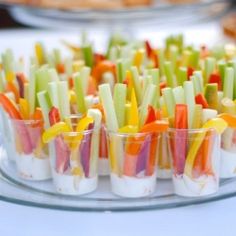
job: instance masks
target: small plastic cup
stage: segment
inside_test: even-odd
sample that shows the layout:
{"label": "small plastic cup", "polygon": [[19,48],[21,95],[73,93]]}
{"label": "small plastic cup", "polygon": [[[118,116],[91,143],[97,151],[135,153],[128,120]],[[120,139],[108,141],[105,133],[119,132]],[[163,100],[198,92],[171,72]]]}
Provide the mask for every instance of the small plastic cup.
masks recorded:
{"label": "small plastic cup", "polygon": [[109,167],[108,152],[107,143],[107,139],[106,134],[105,127],[106,126],[102,125],[100,131],[100,140],[99,151],[98,168],[98,174],[101,176],[105,176],[109,175],[110,171]]}
{"label": "small plastic cup", "polygon": [[172,177],[172,170],[171,155],[170,155],[167,143],[167,137],[165,133],[164,133],[160,135],[160,137],[159,152],[157,164],[157,178],[162,179],[171,179]]}
{"label": "small plastic cup", "polygon": [[98,159],[99,137],[99,130],[92,127],[92,124],[87,131],[81,132],[69,132],[63,133],[57,136],[50,144],[50,152],[52,172],[53,179],[53,183],[58,193],[68,195],[80,195],[89,193],[94,191],[97,187],[98,180],[97,165]]}
{"label": "small plastic cup", "polygon": [[4,154],[6,154],[9,161],[15,161],[16,154],[15,152],[15,148],[13,140],[14,134],[12,126],[11,121],[8,115],[3,109],[0,105],[0,115],[1,119],[0,124],[0,128],[3,139],[3,144]]}
{"label": "small plastic cup", "polygon": [[236,129],[235,129],[228,127],[224,132],[221,137],[221,158],[220,173],[220,177],[223,178],[229,178],[236,177]]}
{"label": "small plastic cup", "polygon": [[117,195],[124,197],[135,198],[148,196],[152,194],[155,190],[156,186],[156,170],[158,150],[159,137],[159,133],[147,133],[127,134],[123,134],[111,132],[107,132],[108,136],[108,145],[110,164],[110,175],[112,192]]}
{"label": "small plastic cup", "polygon": [[16,155],[15,159],[16,161],[16,165],[19,176],[24,179],[31,180],[43,180],[50,179],[51,177],[50,162],[48,154],[48,145],[43,144],[42,140],[43,126],[43,122],[40,120],[17,120],[11,119],[11,122],[13,130],[13,137],[14,147]]}
{"label": "small plastic cup", "polygon": [[172,157],[173,169],[173,173],[172,177],[174,188],[175,193],[178,195],[188,197],[198,197],[216,193],[219,188],[219,175],[220,153],[220,137],[214,129],[189,129],[191,130],[183,129],[169,129],[167,133],[168,143],[169,150]]}

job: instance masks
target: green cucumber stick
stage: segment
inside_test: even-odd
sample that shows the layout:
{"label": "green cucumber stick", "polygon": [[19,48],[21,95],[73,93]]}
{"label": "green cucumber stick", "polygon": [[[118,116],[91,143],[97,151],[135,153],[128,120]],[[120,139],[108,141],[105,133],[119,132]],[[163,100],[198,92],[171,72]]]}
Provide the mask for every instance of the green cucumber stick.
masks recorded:
{"label": "green cucumber stick", "polygon": [[186,105],[187,103],[188,109],[188,127],[192,128],[194,112],[195,104],[194,90],[193,86],[193,82],[191,81],[185,81],[184,84],[185,103]]}
{"label": "green cucumber stick", "polygon": [[225,61],[226,60],[220,60],[218,63],[218,69],[221,79],[223,85],[224,83],[225,71],[227,67],[227,65]]}
{"label": "green cucumber stick", "polygon": [[104,110],[106,121],[107,127],[109,131],[117,132],[118,130],[118,123],[114,106],[112,98],[111,90],[109,85],[107,84],[103,84],[99,86],[99,96],[101,100]]}
{"label": "green cucumber stick", "polygon": [[207,57],[209,58],[206,58],[204,67],[205,71],[205,73],[204,84],[208,83],[210,75],[215,71],[216,65],[216,59],[211,57]]}
{"label": "green cucumber stick", "polygon": [[91,68],[89,67],[84,66],[81,70],[80,73],[81,78],[83,87],[83,91],[85,95],[87,94],[89,83],[89,77],[91,72]]}
{"label": "green cucumber stick", "polygon": [[175,104],[176,105],[174,96],[173,92],[171,88],[164,88],[163,90],[162,88],[163,99],[164,97],[164,102],[166,105],[167,112],[169,117],[172,118],[174,117],[175,108]]}
{"label": "green cucumber stick", "polygon": [[93,52],[92,45],[88,43],[85,43],[82,48],[84,58],[85,62],[85,65],[89,67],[92,67],[94,63]]}
{"label": "green cucumber stick", "polygon": [[145,92],[142,103],[140,107],[140,125],[142,126],[144,124],[146,116],[147,116],[148,107],[149,105],[153,105],[153,102],[155,98],[156,92],[156,85],[152,84],[149,84]]}
{"label": "green cucumber stick", "polygon": [[114,96],[113,101],[114,99],[114,105],[117,119],[119,127],[120,128],[124,126],[125,124],[125,106],[126,102],[127,88],[125,84],[117,83],[114,88]]}
{"label": "green cucumber stick", "polygon": [[48,128],[50,126],[49,117],[49,113],[52,106],[49,96],[47,91],[42,91],[38,93],[37,92],[37,96],[39,104],[42,110],[44,121],[45,128]]}
{"label": "green cucumber stick", "polygon": [[156,94],[155,98],[156,96],[154,103],[154,107],[156,108],[160,108],[160,102],[159,104],[160,94],[160,73],[159,69],[152,69],[151,68],[150,73],[152,77],[153,84],[156,85]]}
{"label": "green cucumber stick", "polygon": [[188,80],[187,69],[186,67],[180,67],[178,68],[177,77],[177,82],[179,86],[183,86],[183,83]]}
{"label": "green cucumber stick", "polygon": [[182,86],[177,86],[179,87],[176,87],[172,89],[174,96],[176,104],[184,104],[185,102],[184,94],[184,90]]}
{"label": "green cucumber stick", "polygon": [[170,61],[166,61],[164,64],[164,69],[167,83],[168,87],[171,87],[172,88],[176,86],[176,84],[174,72],[172,63]]}
{"label": "green cucumber stick", "polygon": [[165,75],[164,67],[165,57],[164,53],[164,49],[159,49],[158,52],[158,58],[160,73],[160,75],[163,76]]}
{"label": "green cucumber stick", "polygon": [[131,70],[131,79],[134,86],[135,93],[137,100],[137,101],[139,105],[141,104],[142,96],[142,89],[139,75],[138,70],[138,68],[134,66],[132,66],[130,70]]}
{"label": "green cucumber stick", "polygon": [[236,98],[236,61],[234,60],[229,62],[228,63],[229,67],[232,67],[234,70],[234,83],[233,88],[234,86],[233,93],[233,100],[235,100]]}
{"label": "green cucumber stick", "polygon": [[196,79],[194,80],[198,79],[198,88],[199,88],[201,93],[203,93],[204,87],[203,76],[201,71],[194,71],[193,75],[194,75]]}
{"label": "green cucumber stick", "polygon": [[233,99],[234,82],[234,69],[230,67],[227,67],[225,73],[225,75],[223,87],[223,96],[225,97],[229,97],[227,98]]}
{"label": "green cucumber stick", "polygon": [[85,95],[83,89],[83,85],[81,76],[79,72],[74,75],[74,84],[76,96],[77,102],[78,112],[81,114],[85,114],[87,109],[85,101]]}
{"label": "green cucumber stick", "polygon": [[90,177],[96,175],[96,169],[98,160],[99,152],[99,135],[101,124],[102,115],[100,111],[97,109],[88,109],[87,114],[87,116],[93,118],[94,122],[94,129],[91,140],[90,151],[90,157],[89,161],[90,163],[89,167]]}
{"label": "green cucumber stick", "polygon": [[51,68],[47,70],[49,71],[48,72],[50,79],[50,81],[58,82],[59,81],[59,77],[57,72],[55,68]]}
{"label": "green cucumber stick", "polygon": [[48,92],[51,102],[53,106],[59,109],[60,113],[61,113],[59,101],[58,85],[58,82],[53,81],[55,82],[50,82],[48,85]]}
{"label": "green cucumber stick", "polygon": [[200,80],[198,79],[200,78],[195,75],[192,75],[190,78],[190,79],[193,83],[194,89],[194,94],[196,95],[200,93],[202,93],[202,89]]}
{"label": "green cucumber stick", "polygon": [[69,94],[68,85],[67,81],[61,81],[57,83],[58,91],[59,103],[59,107],[61,118],[63,119],[70,116],[70,109]]}
{"label": "green cucumber stick", "polygon": [[4,92],[4,81],[2,72],[0,69],[0,91],[1,93]]}
{"label": "green cucumber stick", "polygon": [[37,70],[35,65],[32,65],[30,68],[29,85],[29,106],[30,114],[32,115],[34,113],[36,105],[36,98],[37,100],[36,93],[36,70]]}
{"label": "green cucumber stick", "polygon": [[218,108],[218,85],[216,83],[212,83],[210,84],[206,84],[205,89],[205,97],[208,103],[210,109],[214,109],[217,110]]}

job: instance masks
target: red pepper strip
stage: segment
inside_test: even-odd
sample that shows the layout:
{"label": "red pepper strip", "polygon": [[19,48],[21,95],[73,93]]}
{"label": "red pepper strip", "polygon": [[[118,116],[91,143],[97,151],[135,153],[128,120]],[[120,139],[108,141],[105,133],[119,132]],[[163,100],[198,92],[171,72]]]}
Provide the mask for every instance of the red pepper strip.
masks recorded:
{"label": "red pepper strip", "polygon": [[173,155],[175,166],[174,165],[175,173],[178,174],[183,174],[184,171],[185,161],[187,153],[187,141],[188,133],[186,129],[188,128],[188,109],[186,104],[177,104],[175,108],[175,119],[174,126],[176,129],[176,131],[173,138],[173,146],[174,150]]}
{"label": "red pepper strip", "polygon": [[7,96],[2,93],[1,95],[0,93],[0,103],[3,107],[4,109],[9,115],[12,119],[18,119],[16,120],[22,119],[22,117],[20,113],[17,109],[15,105]]}
{"label": "red pepper strip", "polygon": [[60,116],[59,111],[56,107],[52,107],[49,113],[49,121],[51,126],[55,124],[56,123],[60,122]]}
{"label": "red pepper strip", "polygon": [[146,52],[149,59],[151,57],[153,50],[151,46],[149,41],[147,40],[146,39],[145,44]]}
{"label": "red pepper strip", "polygon": [[202,105],[203,108],[209,108],[209,106],[206,99],[203,94],[200,93],[195,96],[195,100],[196,104],[198,104]]}
{"label": "red pepper strip", "polygon": [[209,78],[209,83],[217,83],[218,85],[218,90],[220,90],[221,92],[222,88],[222,83],[220,75],[216,73],[212,73]]}
{"label": "red pepper strip", "polygon": [[192,67],[188,67],[187,70],[187,75],[189,81],[191,79],[189,78],[193,75],[194,69]]}
{"label": "red pepper strip", "polygon": [[23,73],[18,73],[17,72],[16,77],[18,84],[19,88],[19,92],[20,98],[24,98],[24,85],[27,81]]}
{"label": "red pepper strip", "polygon": [[8,82],[6,85],[6,91],[8,92],[12,92],[14,94],[17,105],[19,102],[20,95],[18,90],[16,86],[15,86],[13,82]]}
{"label": "red pepper strip", "polygon": [[149,123],[154,122],[156,119],[155,109],[151,106],[149,104],[148,109],[148,113],[145,121],[144,124],[145,125]]}

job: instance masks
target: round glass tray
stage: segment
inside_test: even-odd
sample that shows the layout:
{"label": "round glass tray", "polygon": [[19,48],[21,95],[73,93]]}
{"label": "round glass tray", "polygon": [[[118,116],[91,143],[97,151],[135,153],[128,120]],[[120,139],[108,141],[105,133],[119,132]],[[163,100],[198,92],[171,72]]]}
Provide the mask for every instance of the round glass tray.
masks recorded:
{"label": "round glass tray", "polygon": [[24,24],[32,26],[49,28],[78,29],[87,29],[87,27],[105,27],[111,29],[117,26],[132,28],[139,28],[144,25],[147,26],[160,28],[181,23],[188,24],[198,23],[203,21],[205,22],[220,16],[227,12],[231,5],[232,1],[228,0],[200,0],[193,3],[177,4],[172,4],[167,1],[154,0],[153,5],[144,7],[133,7],[129,8],[107,9],[78,8],[71,10],[51,8],[34,7],[25,5],[12,5],[2,2],[2,4],[5,4],[9,7],[12,17]]}
{"label": "round glass tray", "polygon": [[176,196],[173,192],[173,187],[170,180],[157,180],[157,185],[156,192],[151,196],[137,199],[123,198],[113,195],[110,191],[109,177],[100,177],[98,189],[93,193],[81,196],[72,196],[60,195],[56,193],[51,181],[50,180],[37,182],[31,181],[26,181],[19,178],[17,174],[15,164],[8,160],[4,150],[2,148],[0,158],[0,170],[1,174],[0,179],[0,199],[6,201],[24,205],[34,206],[44,208],[58,209],[76,211],[135,211],[161,209],[172,208],[215,201],[231,197],[236,196],[236,179],[222,180],[220,184],[220,191],[216,194],[205,197],[193,198],[187,198]]}

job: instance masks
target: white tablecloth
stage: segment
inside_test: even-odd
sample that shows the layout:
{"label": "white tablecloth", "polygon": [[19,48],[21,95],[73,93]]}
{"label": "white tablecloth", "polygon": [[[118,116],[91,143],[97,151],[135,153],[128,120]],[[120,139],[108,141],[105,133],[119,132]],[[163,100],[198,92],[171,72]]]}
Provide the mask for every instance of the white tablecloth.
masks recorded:
{"label": "white tablecloth", "polygon": [[[21,236],[43,236],[54,235],[58,236],[63,235],[87,235],[91,236],[108,235],[136,235],[134,236],[143,235],[195,235],[199,236],[205,235],[209,236],[214,235],[223,235],[227,236],[236,235],[235,219],[236,211],[236,198],[232,198],[226,200],[205,204],[166,210],[126,213],[86,213],[50,210],[16,205],[4,202],[0,202],[0,236],[16,235]],[[6,30],[8,31],[0,31],[0,52],[7,47],[13,48],[16,56],[29,55],[35,41],[42,41],[50,48],[59,46],[58,40],[63,38],[74,42],[78,42],[78,33],[72,32],[60,32],[38,31]],[[200,29],[197,25],[190,28],[182,27],[177,27],[168,32],[163,31],[156,33],[149,31],[145,34],[137,31],[137,38],[151,38],[153,43],[157,46],[165,35],[182,31],[187,34],[186,38],[187,42],[213,44],[221,42],[224,38],[217,24],[213,23],[203,25],[205,26]],[[95,47],[100,49],[104,48],[104,37],[107,36],[105,32],[96,32],[92,31],[90,35],[95,43]]]}

